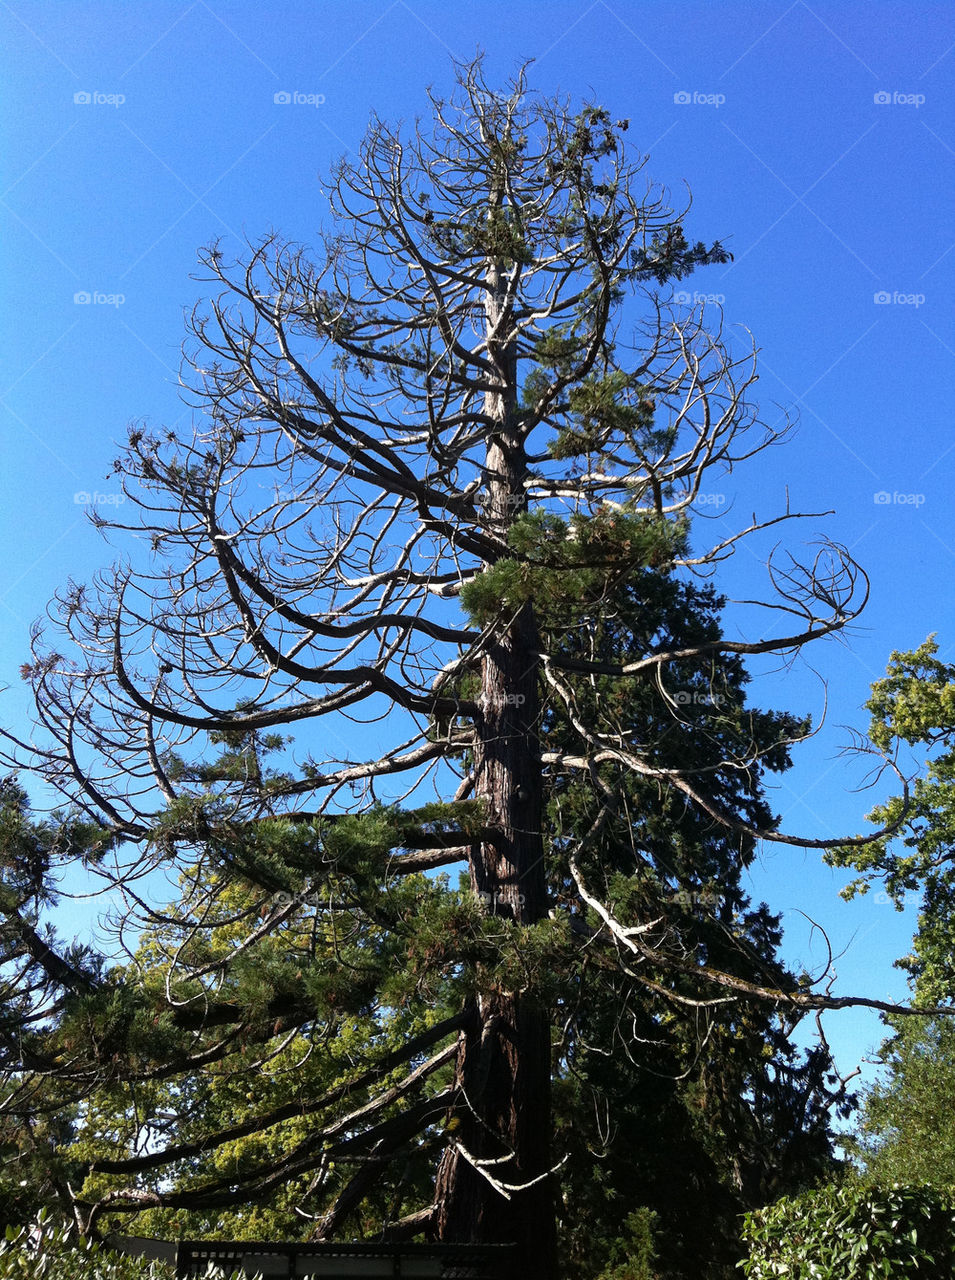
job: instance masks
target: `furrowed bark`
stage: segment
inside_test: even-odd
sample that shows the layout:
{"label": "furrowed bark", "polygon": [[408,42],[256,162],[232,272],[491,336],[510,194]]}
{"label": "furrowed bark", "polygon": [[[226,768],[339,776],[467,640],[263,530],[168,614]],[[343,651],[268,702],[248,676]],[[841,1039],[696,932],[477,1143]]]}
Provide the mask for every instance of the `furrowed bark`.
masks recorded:
{"label": "furrowed bark", "polygon": [[[453,1141],[443,1156],[436,1184],[436,1235],[444,1241],[516,1242],[516,1273],[528,1280],[553,1280],[557,1273],[556,1236],[549,1149],[551,1057],[549,1016],[532,991],[513,992],[488,984],[472,1005],[459,1042],[455,1084],[463,1100],[454,1117]],[[540,645],[534,608],[524,605],[483,656],[475,738],[474,797],[483,800],[492,836],[471,847],[470,882],[490,913],[527,926],[545,917],[547,898],[541,829],[542,775],[537,729],[539,713],[538,653]],[[516,363],[512,344],[496,342],[494,335],[508,328],[508,316],[501,311],[502,272],[491,263],[487,304],[488,348],[501,377],[502,391],[486,396],[485,410],[500,426],[487,448],[487,511],[493,527],[506,531],[524,505],[525,454],[516,426]]]}

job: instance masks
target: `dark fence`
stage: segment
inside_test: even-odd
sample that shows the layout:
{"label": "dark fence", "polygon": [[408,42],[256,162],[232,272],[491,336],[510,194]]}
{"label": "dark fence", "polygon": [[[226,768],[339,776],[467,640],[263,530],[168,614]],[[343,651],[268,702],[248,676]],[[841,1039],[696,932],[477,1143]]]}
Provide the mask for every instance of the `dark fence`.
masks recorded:
{"label": "dark fence", "polygon": [[161,1259],[175,1263],[178,1280],[196,1280],[207,1275],[210,1263],[227,1276],[236,1271],[249,1276],[260,1275],[267,1280],[298,1280],[309,1276],[326,1280],[356,1280],[360,1277],[403,1277],[410,1280],[513,1280],[512,1245],[485,1245],[296,1244],[263,1242],[183,1241],[176,1244],[133,1237],[116,1237],[111,1242],[114,1248],[133,1256]]}

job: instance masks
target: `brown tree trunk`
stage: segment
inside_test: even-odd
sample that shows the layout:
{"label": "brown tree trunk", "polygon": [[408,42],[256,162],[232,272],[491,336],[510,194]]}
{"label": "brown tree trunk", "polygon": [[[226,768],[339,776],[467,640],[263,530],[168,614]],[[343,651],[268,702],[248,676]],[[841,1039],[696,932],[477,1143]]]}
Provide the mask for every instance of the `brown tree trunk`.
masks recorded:
{"label": "brown tree trunk", "polygon": [[[447,1149],[437,1176],[437,1234],[442,1240],[517,1243],[516,1275],[522,1280],[555,1280],[556,1254],[553,1178],[546,1176],[550,1166],[550,1017],[533,995],[489,988],[476,1000],[461,1038],[455,1078],[464,1099],[456,1112],[455,1144]],[[493,648],[484,662],[480,746],[476,756],[476,793],[486,802],[496,836],[476,849],[471,868],[472,884],[490,913],[529,925],[546,914],[546,888],[541,839],[541,772],[535,729],[538,710],[537,661],[532,659],[535,629],[531,609],[523,610],[507,639]],[[467,1159],[486,1162],[486,1177]],[[491,1179],[506,1186],[506,1194],[495,1188]]]}
{"label": "brown tree trunk", "polygon": [[[549,1014],[532,992],[510,992],[488,984],[473,1004],[460,1043],[455,1075],[462,1099],[438,1173],[436,1192],[436,1233],[441,1240],[489,1243],[513,1242],[517,1246],[515,1276],[522,1280],[554,1280],[557,1274],[554,1180],[551,1176],[550,1115],[551,1058]],[[484,655],[476,734],[474,795],[484,801],[491,837],[471,851],[471,884],[491,914],[529,925],[547,915],[547,894],[541,830],[542,778],[537,729],[539,714],[539,635],[533,607],[526,605]],[[485,411],[501,425],[487,446],[485,514],[497,530],[504,532],[526,504],[523,485],[526,466],[522,442],[514,428],[516,373],[513,352],[490,337],[507,329],[501,318],[499,277],[493,267],[489,274],[488,311],[489,352],[501,372],[501,393],[487,396]]]}

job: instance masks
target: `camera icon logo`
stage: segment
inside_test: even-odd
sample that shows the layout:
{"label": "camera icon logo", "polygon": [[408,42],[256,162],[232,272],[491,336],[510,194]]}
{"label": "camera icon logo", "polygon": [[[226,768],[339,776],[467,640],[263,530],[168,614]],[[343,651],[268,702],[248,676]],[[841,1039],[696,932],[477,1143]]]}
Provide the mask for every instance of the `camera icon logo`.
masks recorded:
{"label": "camera icon logo", "polygon": [[892,504],[892,494],[886,491],[879,491],[874,494],[873,500],[875,504],[880,505]]}
{"label": "camera icon logo", "polygon": [[273,101],[275,105],[286,105],[291,103],[291,93],[287,91],[279,91],[274,94]]}
{"label": "camera icon logo", "polygon": [[882,105],[891,103],[892,99],[892,95],[886,91],[879,91],[874,94],[873,100],[875,104]]}
{"label": "camera icon logo", "polygon": [[73,101],[75,105],[89,105],[92,100],[92,96],[90,92],[86,91],[76,91],[73,96]]}
{"label": "camera icon logo", "polygon": [[691,103],[691,94],[687,91],[678,91],[674,93],[673,100],[675,104],[684,105]]}
{"label": "camera icon logo", "polygon": [[874,294],[874,303],[881,305],[892,303],[892,295],[887,291],[879,291]]}
{"label": "camera icon logo", "polygon": [[73,294],[73,303],[79,305],[87,305],[91,303],[92,299],[91,294],[87,291],[79,291]]}

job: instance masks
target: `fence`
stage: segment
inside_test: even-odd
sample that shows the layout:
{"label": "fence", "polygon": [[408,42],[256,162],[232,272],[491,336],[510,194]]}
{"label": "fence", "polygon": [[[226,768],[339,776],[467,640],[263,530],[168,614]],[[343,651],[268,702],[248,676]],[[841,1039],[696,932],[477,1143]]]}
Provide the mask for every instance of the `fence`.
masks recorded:
{"label": "fence", "polygon": [[128,1255],[174,1262],[178,1280],[196,1280],[207,1275],[210,1263],[226,1277],[235,1271],[249,1276],[260,1275],[266,1280],[297,1280],[308,1277],[338,1280],[378,1277],[400,1277],[409,1280],[512,1280],[512,1245],[437,1245],[337,1244],[301,1244],[262,1242],[206,1241],[163,1242],[134,1237],[114,1237],[111,1246]]}

